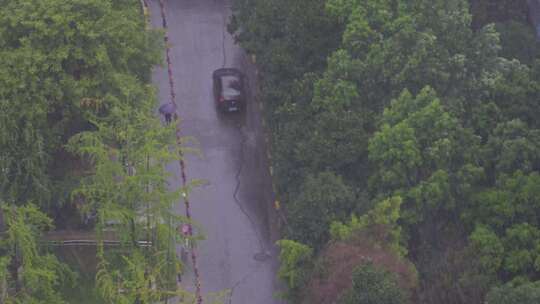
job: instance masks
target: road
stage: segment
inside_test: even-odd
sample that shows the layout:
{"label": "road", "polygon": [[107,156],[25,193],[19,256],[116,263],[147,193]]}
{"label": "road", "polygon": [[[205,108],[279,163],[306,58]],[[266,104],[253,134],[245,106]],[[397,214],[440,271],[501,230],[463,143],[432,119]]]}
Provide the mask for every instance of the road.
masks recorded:
{"label": "road", "polygon": [[[201,155],[191,154],[186,156],[186,173],[189,179],[202,179],[206,184],[195,189],[190,196],[192,219],[202,226],[206,239],[198,243],[196,250],[202,291],[206,298],[213,293],[229,290],[224,303],[241,304],[250,303],[265,304],[282,303],[273,296],[277,289],[276,270],[278,265],[274,243],[276,234],[273,223],[271,179],[269,174],[260,107],[254,96],[254,68],[249,62],[243,50],[234,44],[231,37],[226,31],[226,24],[230,11],[229,1],[220,0],[170,0],[165,2],[175,90],[182,135],[193,138],[195,143],[189,145],[197,148]],[[212,72],[219,67],[235,67],[244,71],[248,77],[248,101],[245,113],[225,115],[217,113],[213,102],[211,76]],[[153,76],[154,82],[158,88],[160,104],[170,101],[168,78],[166,69],[157,67]],[[148,0],[152,26],[157,29],[163,27],[158,0]],[[172,163],[167,169],[172,173],[170,184],[177,187],[181,184],[179,164]],[[193,282],[193,273],[189,269],[182,282]],[[179,202],[177,212],[184,214],[183,203]]]}

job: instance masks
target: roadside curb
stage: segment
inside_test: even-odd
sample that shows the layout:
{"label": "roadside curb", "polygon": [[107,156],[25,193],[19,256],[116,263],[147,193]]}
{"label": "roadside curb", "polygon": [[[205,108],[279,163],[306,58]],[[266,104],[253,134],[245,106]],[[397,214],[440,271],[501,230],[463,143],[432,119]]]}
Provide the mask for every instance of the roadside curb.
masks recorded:
{"label": "roadside curb", "polygon": [[281,231],[284,227],[288,230],[288,224],[281,208],[281,204],[279,199],[279,195],[277,191],[275,171],[273,166],[272,143],[270,136],[271,132],[270,127],[266,120],[264,103],[261,98],[260,79],[260,73],[256,61],[256,56],[253,54],[247,56],[247,63],[253,67],[255,85],[253,89],[254,98],[256,103],[259,108],[261,115],[261,120],[265,149],[266,158],[268,162],[268,173],[270,177],[272,193],[270,195],[270,204],[266,204],[269,214],[273,214],[277,217],[270,216],[269,220],[270,228],[270,239],[273,244],[281,238]]}

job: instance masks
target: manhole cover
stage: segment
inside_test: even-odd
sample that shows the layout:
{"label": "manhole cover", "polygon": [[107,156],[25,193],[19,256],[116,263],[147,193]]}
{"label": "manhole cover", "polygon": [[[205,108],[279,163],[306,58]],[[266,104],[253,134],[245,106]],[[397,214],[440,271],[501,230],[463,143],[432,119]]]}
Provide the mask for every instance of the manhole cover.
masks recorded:
{"label": "manhole cover", "polygon": [[271,257],[271,255],[267,252],[259,252],[254,255],[254,259],[258,261],[264,261]]}

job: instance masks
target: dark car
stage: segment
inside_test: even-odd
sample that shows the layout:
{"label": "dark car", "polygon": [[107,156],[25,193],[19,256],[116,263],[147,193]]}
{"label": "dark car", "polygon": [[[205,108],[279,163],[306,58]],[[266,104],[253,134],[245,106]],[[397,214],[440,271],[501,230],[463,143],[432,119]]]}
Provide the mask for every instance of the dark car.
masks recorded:
{"label": "dark car", "polygon": [[222,68],[213,72],[213,88],[215,100],[218,109],[224,112],[233,112],[240,111],[245,107],[244,77],[242,73],[238,70],[233,68]]}

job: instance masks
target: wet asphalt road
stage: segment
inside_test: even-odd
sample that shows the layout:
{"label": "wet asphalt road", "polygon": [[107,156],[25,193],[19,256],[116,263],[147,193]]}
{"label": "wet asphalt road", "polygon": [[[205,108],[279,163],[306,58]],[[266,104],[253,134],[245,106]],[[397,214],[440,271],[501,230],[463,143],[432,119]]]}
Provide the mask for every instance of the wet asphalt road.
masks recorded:
{"label": "wet asphalt road", "polygon": [[[198,243],[196,250],[203,294],[208,298],[212,293],[229,290],[224,303],[243,304],[253,303],[260,304],[282,303],[273,296],[277,289],[276,273],[277,267],[276,250],[273,244],[275,233],[273,215],[270,207],[273,201],[259,104],[254,97],[254,69],[241,49],[234,44],[225,27],[230,12],[229,1],[217,0],[169,0],[165,2],[174,78],[182,135],[193,138],[195,142],[188,145],[197,148],[201,155],[190,154],[186,156],[186,171],[188,178],[205,180],[205,184],[192,191],[190,198],[193,220],[202,226],[206,239]],[[213,100],[211,75],[214,70],[223,67],[235,67],[246,72],[249,95],[246,112],[238,114],[221,114],[216,111]],[[154,82],[159,90],[160,103],[167,103],[170,99],[167,74],[165,68],[158,68],[154,73]],[[161,28],[162,24],[158,0],[148,0],[153,28]],[[176,187],[180,185],[180,167],[175,162],[167,168],[172,174],[169,182]],[[193,290],[193,274],[189,266],[183,282],[189,290]],[[184,205],[179,201],[176,212],[184,214]]]}

